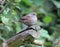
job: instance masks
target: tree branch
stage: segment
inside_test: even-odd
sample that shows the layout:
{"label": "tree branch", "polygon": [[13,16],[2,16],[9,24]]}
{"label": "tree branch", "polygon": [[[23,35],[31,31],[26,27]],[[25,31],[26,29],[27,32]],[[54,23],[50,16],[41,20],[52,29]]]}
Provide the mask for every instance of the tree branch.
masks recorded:
{"label": "tree branch", "polygon": [[[2,45],[0,47],[14,47],[12,46],[17,47],[24,44],[24,43],[28,42],[28,39],[30,43],[31,42],[33,41],[33,37],[29,34],[25,32],[22,32],[18,34],[9,39],[2,43]],[[31,41],[29,40],[32,39]],[[29,38],[29,36],[30,36],[30,37]]]}
{"label": "tree branch", "polygon": [[44,43],[38,40],[35,40],[33,36],[31,35],[33,35],[37,32],[34,30],[30,29],[28,30],[24,30],[17,34],[11,38],[3,42],[1,46],[0,47],[14,47],[12,46],[17,47],[23,45],[26,43],[28,44],[29,43],[40,45],[42,45],[42,47],[43,47]]}

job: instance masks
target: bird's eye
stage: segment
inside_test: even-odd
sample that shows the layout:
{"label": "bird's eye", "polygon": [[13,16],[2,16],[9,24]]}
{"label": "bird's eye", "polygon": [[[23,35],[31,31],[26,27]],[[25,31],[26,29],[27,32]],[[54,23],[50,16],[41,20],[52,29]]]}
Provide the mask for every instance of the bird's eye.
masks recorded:
{"label": "bird's eye", "polygon": [[33,15],[35,15],[34,13]]}

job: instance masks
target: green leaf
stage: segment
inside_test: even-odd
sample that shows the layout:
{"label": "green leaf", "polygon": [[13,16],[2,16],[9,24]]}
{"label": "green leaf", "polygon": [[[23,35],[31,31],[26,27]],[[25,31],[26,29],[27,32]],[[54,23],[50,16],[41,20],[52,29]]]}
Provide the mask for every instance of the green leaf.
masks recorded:
{"label": "green leaf", "polygon": [[5,27],[7,31],[12,31],[13,30],[12,27],[6,25]]}
{"label": "green leaf", "polygon": [[3,30],[4,28],[3,24],[0,24],[0,30]]}
{"label": "green leaf", "polygon": [[40,32],[41,37],[46,38],[50,40],[51,39],[50,35],[49,35],[47,30],[41,29]]}
{"label": "green leaf", "polygon": [[48,24],[52,22],[52,17],[50,16],[45,16],[43,19],[44,23]]}
{"label": "green leaf", "polygon": [[8,13],[10,10],[10,8],[6,8],[3,12],[4,15],[8,14]]}
{"label": "green leaf", "polygon": [[30,0],[22,0],[26,5],[31,6],[33,2]]}
{"label": "green leaf", "polygon": [[18,22],[14,23],[16,24],[16,32],[18,33],[22,30],[20,26],[21,24]]}
{"label": "green leaf", "polygon": [[2,16],[1,19],[3,23],[7,24],[9,20],[9,18],[7,18],[4,16]]}
{"label": "green leaf", "polygon": [[12,10],[12,15],[17,16],[17,14],[16,10]]}
{"label": "green leaf", "polygon": [[58,2],[54,0],[51,1],[55,4],[53,5],[56,5],[57,8],[60,8],[60,2]]}
{"label": "green leaf", "polygon": [[32,0],[35,5],[39,6],[43,5],[43,0]]}
{"label": "green leaf", "polygon": [[22,14],[25,14],[30,11],[29,8],[28,8],[22,3],[20,3],[20,7],[22,11]]}
{"label": "green leaf", "polygon": [[15,0],[15,2],[21,2],[21,0],[17,0],[19,1]]}

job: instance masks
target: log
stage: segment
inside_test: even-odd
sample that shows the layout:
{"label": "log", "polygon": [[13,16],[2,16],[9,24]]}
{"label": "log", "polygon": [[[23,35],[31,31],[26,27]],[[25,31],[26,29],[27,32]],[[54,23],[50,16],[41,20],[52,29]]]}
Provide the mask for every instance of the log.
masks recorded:
{"label": "log", "polygon": [[[39,37],[39,32],[38,32],[34,29],[33,28],[28,28],[24,30],[19,33],[16,34],[15,36],[13,36],[13,37],[5,41],[2,44],[0,47],[17,47],[26,44],[32,43],[32,44],[43,45],[43,43],[40,42],[39,40],[38,41],[35,41],[35,38],[38,38]],[[38,42],[39,41],[39,42]]]}
{"label": "log", "polygon": [[26,43],[32,43],[34,39],[28,32],[27,34],[24,30],[24,32],[21,32],[9,39],[3,42],[1,46],[0,47],[17,47],[25,44]]}

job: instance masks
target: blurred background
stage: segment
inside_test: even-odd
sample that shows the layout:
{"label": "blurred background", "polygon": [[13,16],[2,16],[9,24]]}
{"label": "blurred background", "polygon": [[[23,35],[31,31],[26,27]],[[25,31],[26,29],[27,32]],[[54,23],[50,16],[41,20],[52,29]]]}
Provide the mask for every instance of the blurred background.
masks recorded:
{"label": "blurred background", "polygon": [[[22,29],[23,27],[24,29],[25,25],[20,23],[21,22],[16,22],[21,19],[22,16],[24,16],[29,13],[33,11],[35,11],[37,14],[38,20],[37,24],[42,28],[41,33],[41,38],[38,38],[42,41],[45,41],[45,47],[53,47],[51,46],[56,47],[60,47],[60,0],[0,0],[0,43],[1,45],[3,41],[10,38],[11,37],[17,33],[19,33]],[[30,47],[34,47],[36,46],[32,46]],[[36,47],[38,47],[37,45]]]}

